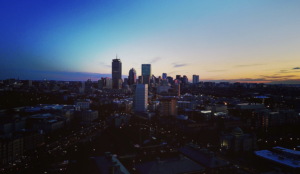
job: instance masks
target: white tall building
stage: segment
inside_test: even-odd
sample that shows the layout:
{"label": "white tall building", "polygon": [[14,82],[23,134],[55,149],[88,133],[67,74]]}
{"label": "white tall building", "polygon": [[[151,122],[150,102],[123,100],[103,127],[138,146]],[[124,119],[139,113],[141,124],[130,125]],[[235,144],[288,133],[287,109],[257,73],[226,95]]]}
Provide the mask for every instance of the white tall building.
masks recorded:
{"label": "white tall building", "polygon": [[135,92],[135,102],[134,107],[135,105],[135,111],[143,112],[147,111],[148,99],[148,84],[137,84]]}
{"label": "white tall building", "polygon": [[193,81],[194,85],[195,83],[199,83],[199,75],[193,75]]}

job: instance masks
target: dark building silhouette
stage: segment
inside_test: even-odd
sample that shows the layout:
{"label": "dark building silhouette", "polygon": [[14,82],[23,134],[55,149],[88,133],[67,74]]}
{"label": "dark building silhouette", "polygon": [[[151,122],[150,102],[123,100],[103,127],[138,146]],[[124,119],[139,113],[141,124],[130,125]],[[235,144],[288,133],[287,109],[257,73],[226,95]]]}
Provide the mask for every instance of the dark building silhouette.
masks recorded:
{"label": "dark building silhouette", "polygon": [[152,77],[151,64],[142,64],[142,72],[143,80],[143,84],[150,84],[150,78]]}
{"label": "dark building silhouette", "polygon": [[122,64],[121,60],[116,57],[116,59],[113,59],[112,66],[112,79],[113,83],[112,85],[113,89],[120,89],[121,87],[119,81],[119,79],[122,79]]}
{"label": "dark building silhouette", "polygon": [[136,71],[133,67],[131,70],[130,68],[128,79],[128,85],[132,85],[136,83]]}
{"label": "dark building silhouette", "polygon": [[176,75],[176,79],[181,79],[181,75]]}

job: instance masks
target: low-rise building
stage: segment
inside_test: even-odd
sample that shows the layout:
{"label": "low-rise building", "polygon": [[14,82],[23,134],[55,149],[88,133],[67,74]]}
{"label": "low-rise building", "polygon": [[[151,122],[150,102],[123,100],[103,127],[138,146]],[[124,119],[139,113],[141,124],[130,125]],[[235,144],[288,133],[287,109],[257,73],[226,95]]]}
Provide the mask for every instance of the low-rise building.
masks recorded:
{"label": "low-rise building", "polygon": [[135,168],[138,171],[142,174],[164,174],[183,173],[202,173],[205,169],[204,167],[189,159],[181,155],[179,157],[175,157],[171,158],[161,159],[157,157],[156,161],[152,161],[136,165]]}
{"label": "low-rise building", "polygon": [[98,173],[105,174],[118,174],[116,173],[125,174],[130,174],[128,171],[116,157],[109,152],[107,152],[106,151],[105,156],[93,157],[92,156],[90,164],[91,166],[87,169],[87,173],[94,174],[100,174]]}
{"label": "low-rise building", "polygon": [[21,137],[12,137],[14,138],[1,139],[0,142],[0,163],[1,165],[5,165],[9,163],[14,162],[19,159],[23,154],[23,138]]}
{"label": "low-rise building", "polygon": [[242,130],[238,127],[237,127],[231,131],[233,132],[225,134],[223,132],[220,136],[220,147],[224,150],[230,150],[236,153],[241,152],[246,152],[252,150],[256,150],[257,148],[257,138],[255,134],[244,134]]}
{"label": "low-rise building", "polygon": [[163,97],[164,98],[160,99],[159,114],[160,117],[167,116],[171,116],[175,117],[177,114],[177,103],[178,99],[174,97]]}
{"label": "low-rise building", "polygon": [[23,137],[23,145],[24,145],[23,149],[27,152],[30,150],[36,149],[37,147],[42,146],[45,142],[45,135],[42,131],[30,130],[25,130],[25,129],[16,133],[21,137]]}
{"label": "low-rise building", "polygon": [[33,120],[32,125],[34,130],[43,130],[46,134],[49,133],[54,132],[62,128],[63,128],[64,124],[64,122],[60,120],[50,119],[46,120],[45,118],[44,120],[36,119],[37,120]]}
{"label": "low-rise building", "polygon": [[87,122],[96,120],[98,117],[98,111],[92,110],[86,110],[78,111],[78,110],[74,112],[76,113],[74,113],[76,118],[77,118],[84,122]]}
{"label": "low-rise building", "polygon": [[89,109],[89,107],[90,101],[88,100],[76,100],[75,103],[75,105],[80,106],[80,109]]}
{"label": "low-rise building", "polygon": [[190,143],[189,146],[185,146],[181,148],[178,149],[180,153],[195,161],[199,164],[204,166],[205,168],[204,174],[205,173],[227,173],[222,171],[226,171],[228,167],[228,163],[216,157],[214,153],[205,149],[200,149],[199,146],[196,145],[192,143]]}

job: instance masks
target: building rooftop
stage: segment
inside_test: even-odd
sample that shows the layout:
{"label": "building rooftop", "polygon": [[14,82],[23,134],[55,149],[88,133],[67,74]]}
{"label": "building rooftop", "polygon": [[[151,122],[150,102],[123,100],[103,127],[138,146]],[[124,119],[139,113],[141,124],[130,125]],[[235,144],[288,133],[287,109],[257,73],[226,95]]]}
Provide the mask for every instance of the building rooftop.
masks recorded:
{"label": "building rooftop", "polygon": [[299,161],[294,161],[294,159],[284,157],[278,154],[274,153],[270,152],[272,151],[266,150],[262,150],[260,151],[255,151],[255,154],[260,157],[270,160],[274,162],[279,163],[286,166],[291,167],[297,169],[295,168],[300,168]]}
{"label": "building rooftop", "polygon": [[273,150],[281,151],[287,153],[295,155],[299,155],[300,157],[300,151],[297,151],[290,149],[285,148],[277,146],[272,148],[274,149]]}
{"label": "building rooftop", "polygon": [[187,158],[183,157],[179,158],[178,157],[176,158],[171,158],[153,161],[152,161],[134,166],[140,173],[145,174],[165,174],[182,173],[196,171],[202,172],[205,168],[193,161]]}
{"label": "building rooftop", "polygon": [[211,113],[211,110],[203,110],[200,112],[206,114],[207,113]]}
{"label": "building rooftop", "polygon": [[114,169],[114,173],[117,174],[130,174],[124,166],[120,162],[116,157],[112,155],[111,158],[112,159],[109,159],[105,156],[94,157],[93,159],[95,162],[97,166],[98,170],[100,170],[100,173],[105,174],[109,174],[109,166],[114,165],[119,166],[119,168]]}
{"label": "building rooftop", "polygon": [[191,148],[187,146],[184,147],[179,149],[178,149],[181,153],[198,162],[204,165],[205,167],[212,168],[220,167],[228,165],[228,163],[227,162],[220,159],[216,157],[212,154],[206,154],[200,150],[196,150]]}

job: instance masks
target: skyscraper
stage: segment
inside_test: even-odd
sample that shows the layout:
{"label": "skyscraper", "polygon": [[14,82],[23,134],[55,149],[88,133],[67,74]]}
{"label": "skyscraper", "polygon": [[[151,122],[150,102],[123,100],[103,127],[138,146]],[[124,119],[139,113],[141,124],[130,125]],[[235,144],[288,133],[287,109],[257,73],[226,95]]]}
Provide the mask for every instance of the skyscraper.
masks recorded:
{"label": "skyscraper", "polygon": [[142,72],[143,80],[143,84],[149,84],[150,82],[150,77],[152,77],[151,66],[151,64],[142,64]]}
{"label": "skyscraper", "polygon": [[167,77],[168,83],[173,84],[174,83],[173,79],[174,78],[169,76]]}
{"label": "skyscraper", "polygon": [[166,79],[167,77],[167,73],[163,73],[162,75],[162,79]]}
{"label": "skyscraper", "polygon": [[199,75],[193,75],[193,84],[199,83]]}
{"label": "skyscraper", "polygon": [[136,83],[136,71],[133,67],[131,70],[130,68],[128,79],[128,85],[132,85]]}
{"label": "skyscraper", "polygon": [[112,64],[112,76],[113,86],[112,84],[113,89],[119,89],[121,88],[121,84],[119,83],[119,79],[122,79],[122,64],[121,60],[116,57],[116,59],[113,59]]}
{"label": "skyscraper", "polygon": [[184,75],[181,80],[183,84],[184,83],[188,83],[188,79],[186,75]]}
{"label": "skyscraper", "polygon": [[147,111],[148,103],[148,84],[137,84],[136,86],[135,93],[134,108],[135,106],[134,111],[143,112]]}
{"label": "skyscraper", "polygon": [[138,84],[143,84],[143,76],[138,76]]}

